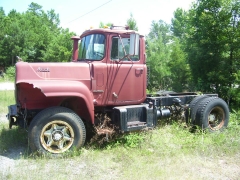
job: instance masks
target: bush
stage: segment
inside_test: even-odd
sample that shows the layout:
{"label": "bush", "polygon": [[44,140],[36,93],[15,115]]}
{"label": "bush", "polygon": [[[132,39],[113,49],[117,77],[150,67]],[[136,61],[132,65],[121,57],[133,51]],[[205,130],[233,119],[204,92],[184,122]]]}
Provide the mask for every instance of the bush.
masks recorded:
{"label": "bush", "polygon": [[5,80],[9,81],[13,81],[15,78],[15,66],[11,66],[6,69],[6,73],[4,77]]}

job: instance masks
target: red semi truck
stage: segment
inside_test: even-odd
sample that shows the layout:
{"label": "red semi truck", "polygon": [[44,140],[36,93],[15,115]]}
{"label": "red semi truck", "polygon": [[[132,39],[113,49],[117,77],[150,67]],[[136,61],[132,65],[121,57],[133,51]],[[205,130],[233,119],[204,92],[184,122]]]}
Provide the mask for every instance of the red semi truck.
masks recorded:
{"label": "red semi truck", "polygon": [[[15,92],[16,104],[9,106],[8,118],[10,128],[14,125],[20,126],[28,129],[28,133],[29,143],[32,151],[37,151],[41,153],[51,153],[55,154],[62,153],[74,147],[79,148],[84,145],[86,137],[86,123],[96,128],[99,122],[96,117],[98,114],[106,114],[111,120],[111,124],[118,128],[119,131],[126,132],[135,131],[155,127],[159,119],[170,116],[177,111],[181,111],[185,116],[186,120],[190,121],[193,125],[197,125],[204,129],[211,131],[219,131],[227,127],[229,119],[229,110],[227,104],[215,94],[207,94],[199,96],[195,93],[174,93],[168,92],[152,94],[146,94],[147,82],[147,74],[146,57],[144,36],[140,35],[136,32],[125,27],[113,27],[106,29],[91,29],[86,31],[80,36],[76,36],[72,37],[73,43],[73,51],[72,62],[64,63],[38,63],[16,62],[16,69]],[[96,131],[100,134],[107,134],[110,132],[104,128],[100,131]]]}

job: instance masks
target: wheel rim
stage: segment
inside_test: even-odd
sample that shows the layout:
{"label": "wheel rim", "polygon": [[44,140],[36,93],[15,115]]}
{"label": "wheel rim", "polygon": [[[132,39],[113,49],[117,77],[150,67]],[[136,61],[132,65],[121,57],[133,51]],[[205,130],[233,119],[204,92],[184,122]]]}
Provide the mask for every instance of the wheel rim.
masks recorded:
{"label": "wheel rim", "polygon": [[40,140],[42,145],[44,149],[52,153],[61,153],[67,150],[72,146],[74,139],[74,132],[71,126],[67,123],[63,121],[59,120],[55,120],[48,123],[44,126],[41,132]]}
{"label": "wheel rim", "polygon": [[208,122],[210,129],[214,130],[218,130],[222,128],[224,124],[225,116],[224,110],[220,107],[216,107],[214,108],[210,111],[210,112],[208,116]]}

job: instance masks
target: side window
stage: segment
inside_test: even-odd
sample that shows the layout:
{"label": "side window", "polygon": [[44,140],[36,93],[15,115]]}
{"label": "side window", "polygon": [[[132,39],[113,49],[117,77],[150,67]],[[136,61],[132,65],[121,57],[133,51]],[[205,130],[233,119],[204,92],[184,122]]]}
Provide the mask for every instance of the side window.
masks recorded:
{"label": "side window", "polygon": [[129,59],[130,58],[133,61],[138,61],[139,59],[139,55],[136,56],[130,55],[129,54],[130,40],[130,38],[125,38],[113,37],[112,40],[111,56],[111,60],[130,60],[126,57],[123,56],[129,55]]}
{"label": "side window", "polygon": [[82,38],[80,43],[79,46],[79,52],[78,59],[81,60],[86,60],[84,59],[91,60],[99,60],[103,59],[103,58],[105,54],[105,36],[101,34],[91,34],[93,35],[89,35]]}

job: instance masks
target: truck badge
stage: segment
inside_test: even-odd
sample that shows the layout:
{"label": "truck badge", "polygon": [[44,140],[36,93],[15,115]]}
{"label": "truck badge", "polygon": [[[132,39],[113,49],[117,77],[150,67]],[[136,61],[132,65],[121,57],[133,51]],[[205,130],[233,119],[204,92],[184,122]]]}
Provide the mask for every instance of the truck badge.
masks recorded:
{"label": "truck badge", "polygon": [[37,72],[50,72],[50,68],[47,67],[47,68],[38,67]]}

